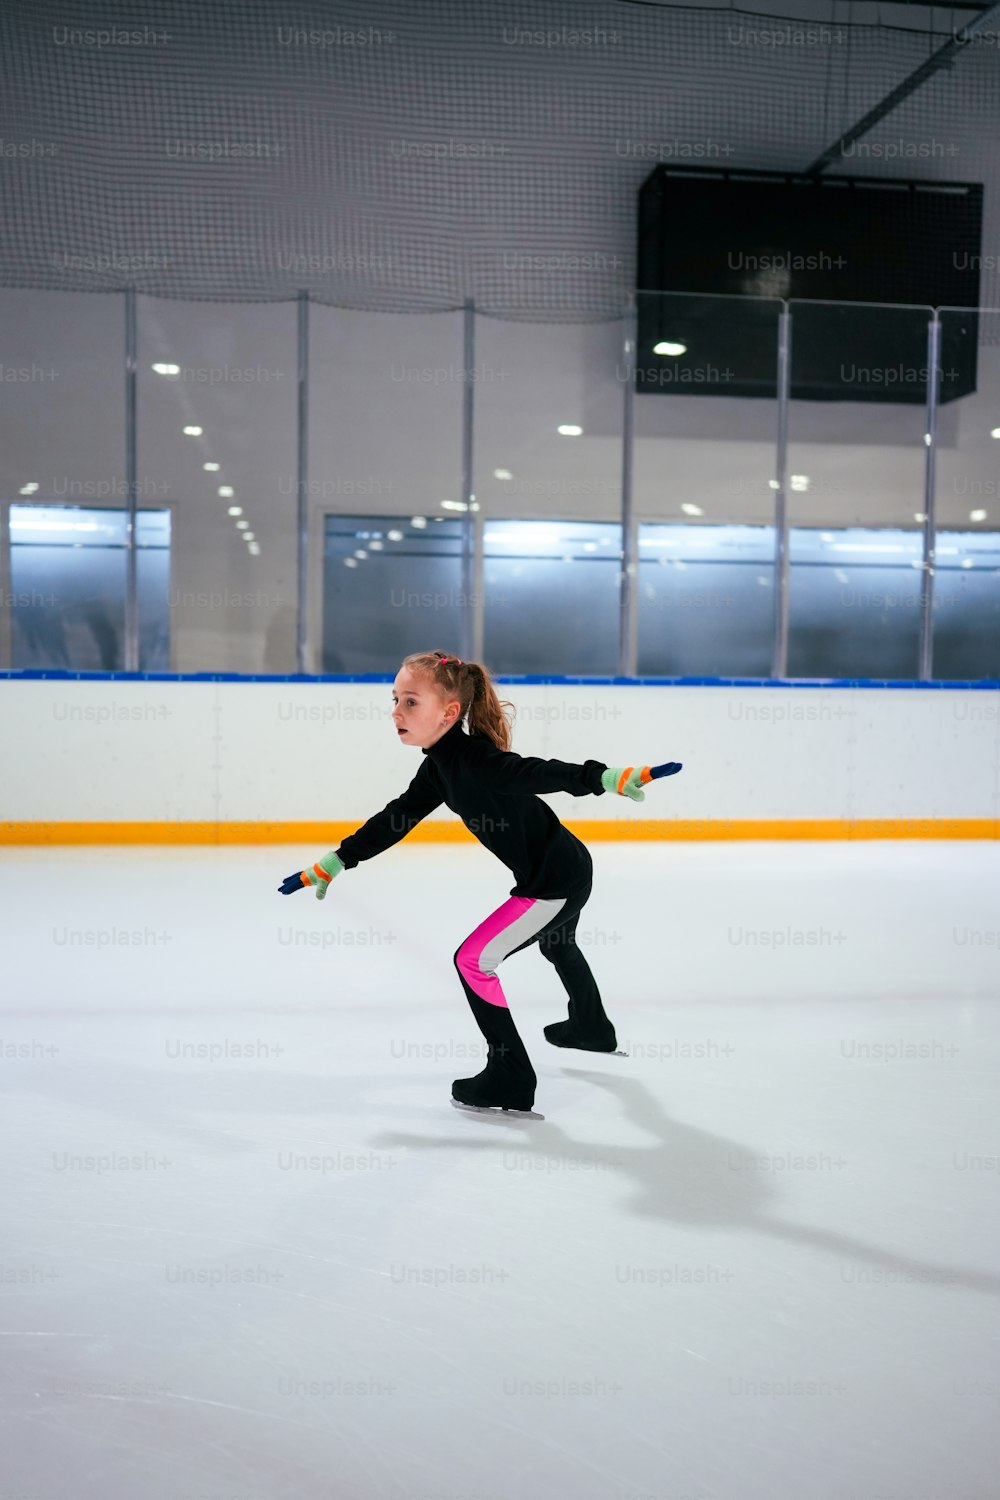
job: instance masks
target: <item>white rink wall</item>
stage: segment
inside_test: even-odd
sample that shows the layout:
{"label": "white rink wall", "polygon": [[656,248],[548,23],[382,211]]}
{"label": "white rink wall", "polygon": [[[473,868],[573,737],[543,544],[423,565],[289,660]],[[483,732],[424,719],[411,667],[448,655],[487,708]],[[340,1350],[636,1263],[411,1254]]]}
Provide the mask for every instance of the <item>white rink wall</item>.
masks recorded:
{"label": "white rink wall", "polygon": [[[513,747],[518,753],[574,761],[596,758],[612,765],[682,760],[683,773],[650,789],[642,806],[616,798],[548,797],[565,821],[633,818],[704,819],[996,819],[1000,800],[1000,689],[930,688],[525,684],[500,682],[497,690],[517,706]],[[126,821],[363,820],[403,789],[418,769],[421,752],[397,743],[390,719],[391,683],[10,679],[0,681],[0,778],[4,822]],[[457,820],[443,807],[433,819]]]}

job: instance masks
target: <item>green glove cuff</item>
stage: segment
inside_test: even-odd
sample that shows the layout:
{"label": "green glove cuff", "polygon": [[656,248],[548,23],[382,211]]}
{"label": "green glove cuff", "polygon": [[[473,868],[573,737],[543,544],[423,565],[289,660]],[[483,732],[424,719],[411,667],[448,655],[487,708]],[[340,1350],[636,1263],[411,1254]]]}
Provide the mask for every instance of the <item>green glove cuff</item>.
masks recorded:
{"label": "green glove cuff", "polygon": [[644,783],[644,774],[649,768],[629,766],[627,767],[609,767],[601,774],[601,783],[606,792],[627,796],[632,800],[641,801],[645,799],[645,793],[639,789]]}
{"label": "green glove cuff", "polygon": [[329,885],[333,879],[346,868],[335,852],[331,850],[309,869],[302,872],[304,883],[314,887],[316,897],[320,900],[324,899]]}

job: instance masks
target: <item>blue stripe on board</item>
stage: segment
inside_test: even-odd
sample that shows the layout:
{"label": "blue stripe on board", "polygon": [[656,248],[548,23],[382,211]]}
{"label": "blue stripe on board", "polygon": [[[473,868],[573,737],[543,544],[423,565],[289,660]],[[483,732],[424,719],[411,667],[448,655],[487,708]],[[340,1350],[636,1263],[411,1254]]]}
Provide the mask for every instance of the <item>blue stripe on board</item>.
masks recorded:
{"label": "blue stripe on board", "polygon": [[[690,686],[756,688],[821,688],[832,689],[855,688],[945,690],[995,690],[1000,687],[1000,678],[969,681],[951,680],[813,679],[780,679],[749,677],[605,677],[516,675],[498,674],[493,679],[498,685],[650,686]],[[140,673],[32,669],[16,670],[0,670],[0,680],[27,680],[137,682],[213,682],[309,684],[347,683],[393,683],[396,674],[376,674],[286,675],[219,673]]]}

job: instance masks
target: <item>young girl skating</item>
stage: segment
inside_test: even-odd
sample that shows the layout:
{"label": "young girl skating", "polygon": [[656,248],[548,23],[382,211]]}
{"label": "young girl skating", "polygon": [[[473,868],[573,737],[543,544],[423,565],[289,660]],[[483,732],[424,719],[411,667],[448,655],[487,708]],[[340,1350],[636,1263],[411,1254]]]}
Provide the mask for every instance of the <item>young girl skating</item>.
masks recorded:
{"label": "young girl skating", "polygon": [[532,1112],[537,1079],[495,972],[505,958],[535,942],[554,967],[568,995],[568,1020],[544,1026],[545,1038],[556,1046],[614,1053],[618,1043],[590,967],[574,941],[579,915],[591,892],[593,866],[589,851],[537,795],[563,791],[575,796],[612,792],[642,802],[646,781],[681,770],[681,765],[610,767],[595,759],[578,764],[520,756],[510,751],[510,726],[485,667],[437,652],[408,655],[393,683],[394,729],[402,743],[422,750],[423,762],[408,788],[314,865],[287,877],[278,890],[287,895],[311,885],[321,900],[332,878],[391,847],[443,802],[458,814],[475,837],[507,866],[517,881],[508,900],[483,920],[456,950],[453,960],[475,1020],[488,1045],[487,1067],[475,1077],[453,1081],[453,1103],[467,1108]]}

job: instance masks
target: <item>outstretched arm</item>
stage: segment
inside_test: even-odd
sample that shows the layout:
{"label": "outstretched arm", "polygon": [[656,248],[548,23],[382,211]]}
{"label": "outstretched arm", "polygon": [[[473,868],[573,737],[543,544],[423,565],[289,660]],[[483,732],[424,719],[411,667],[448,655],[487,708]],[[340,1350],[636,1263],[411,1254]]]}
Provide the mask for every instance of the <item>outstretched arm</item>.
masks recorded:
{"label": "outstretched arm", "polygon": [[607,769],[605,763],[595,760],[588,760],[581,764],[521,755],[501,750],[488,741],[482,741],[482,776],[494,791],[506,794],[542,794],[563,791],[575,796],[602,795],[605,789],[601,781],[602,773]]}
{"label": "outstretched arm", "polygon": [[444,800],[443,793],[426,758],[407,789],[370,818],[354,833],[348,836],[335,851],[347,870],[355,867],[358,863],[376,856],[396,844],[420,821],[439,806]]}
{"label": "outstretched arm", "polygon": [[425,761],[405,792],[388,803],[384,809],[370,818],[353,834],[309,868],[287,877],[279,889],[282,894],[290,894],[307,886],[314,886],[318,899],[323,899],[331,879],[362,861],[372,858],[398,842],[424,817],[434,810],[444,799],[430,765]]}
{"label": "outstretched arm", "polygon": [[653,780],[678,773],[682,768],[680,762],[668,762],[654,766],[607,767],[605,763],[590,759],[581,764],[518,755],[498,748],[486,741],[481,753],[484,777],[495,790],[502,793],[539,794],[564,791],[576,796],[609,792],[643,801],[645,793],[639,789]]}

